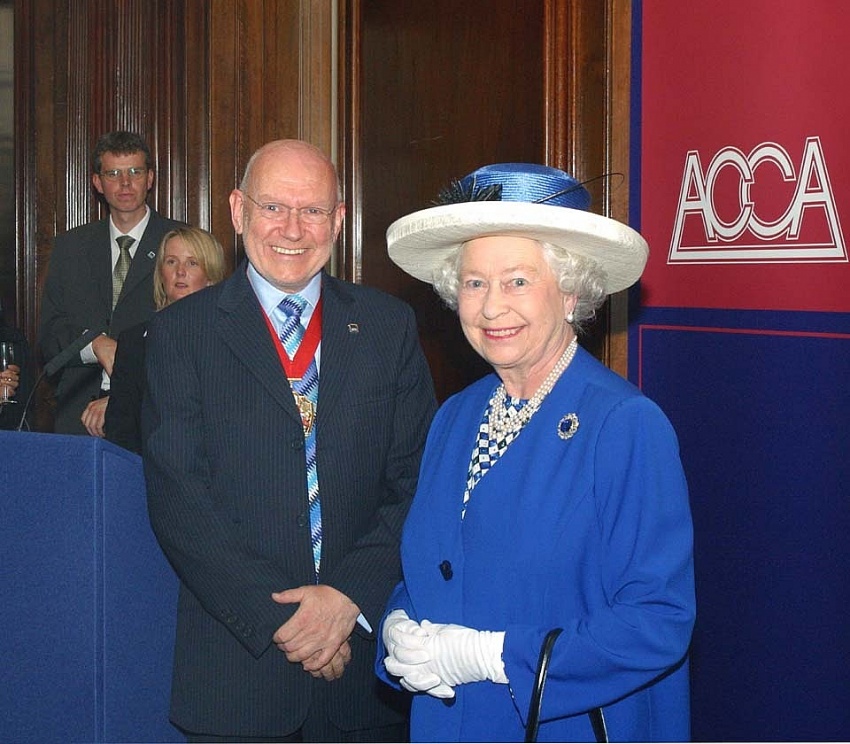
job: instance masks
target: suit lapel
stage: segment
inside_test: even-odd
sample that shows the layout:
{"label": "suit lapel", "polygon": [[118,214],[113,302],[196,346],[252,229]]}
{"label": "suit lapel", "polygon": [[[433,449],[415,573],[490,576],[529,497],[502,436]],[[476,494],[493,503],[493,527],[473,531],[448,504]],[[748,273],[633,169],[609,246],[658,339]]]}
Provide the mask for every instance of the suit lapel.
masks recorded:
{"label": "suit lapel", "polygon": [[300,418],[287,380],[266,324],[263,311],[247,278],[246,267],[243,262],[237,269],[233,276],[225,281],[217,310],[217,329],[223,341],[279,406],[300,425]]}
{"label": "suit lapel", "polygon": [[359,338],[359,323],[357,311],[358,306],[343,284],[327,274],[322,275],[322,330],[321,361],[319,379],[319,412],[335,407],[343,394],[351,363],[356,351]]}
{"label": "suit lapel", "polygon": [[[160,219],[157,213],[151,209],[151,215],[141,240],[137,247],[124,284],[123,293],[128,293],[137,285],[149,277],[153,272],[156,259],[156,254],[163,231],[159,226]],[[111,275],[110,277],[110,289],[111,287]]]}

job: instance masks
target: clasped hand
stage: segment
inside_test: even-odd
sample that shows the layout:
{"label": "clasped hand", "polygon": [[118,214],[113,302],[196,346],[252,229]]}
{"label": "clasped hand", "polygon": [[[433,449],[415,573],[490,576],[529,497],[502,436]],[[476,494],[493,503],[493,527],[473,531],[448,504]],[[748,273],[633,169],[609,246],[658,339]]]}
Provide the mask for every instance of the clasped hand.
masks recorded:
{"label": "clasped hand", "polygon": [[301,664],[303,669],[315,677],[321,677],[329,681],[341,677],[346,665],[351,661],[351,648],[348,640],[354,627],[360,609],[347,596],[327,585],[313,585],[274,593],[271,598],[280,605],[297,603],[299,607],[288,621],[277,630],[272,640],[291,662]]}
{"label": "clasped hand", "polygon": [[508,682],[501,657],[504,641],[504,632],[481,631],[454,624],[439,624],[424,620],[420,623],[411,620],[403,610],[395,610],[387,616],[382,629],[382,637],[388,654],[384,661],[387,672],[400,678],[400,685],[412,692],[424,692],[437,698],[453,698],[455,693],[453,688],[459,684],[488,680],[504,684]]}

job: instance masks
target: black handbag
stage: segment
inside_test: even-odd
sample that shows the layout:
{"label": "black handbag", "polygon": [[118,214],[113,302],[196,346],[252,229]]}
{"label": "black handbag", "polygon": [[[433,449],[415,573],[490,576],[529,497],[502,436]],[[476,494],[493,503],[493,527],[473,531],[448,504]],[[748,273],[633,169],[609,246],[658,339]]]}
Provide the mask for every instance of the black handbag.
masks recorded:
{"label": "black handbag", "polygon": [[[552,651],[556,640],[562,631],[560,627],[549,631],[544,640],[540,651],[534,685],[529,706],[525,736],[525,742],[535,742],[537,739],[542,701],[545,684],[548,674],[548,669]],[[596,708],[588,711],[588,713],[597,743],[608,742],[608,736],[602,708]]]}

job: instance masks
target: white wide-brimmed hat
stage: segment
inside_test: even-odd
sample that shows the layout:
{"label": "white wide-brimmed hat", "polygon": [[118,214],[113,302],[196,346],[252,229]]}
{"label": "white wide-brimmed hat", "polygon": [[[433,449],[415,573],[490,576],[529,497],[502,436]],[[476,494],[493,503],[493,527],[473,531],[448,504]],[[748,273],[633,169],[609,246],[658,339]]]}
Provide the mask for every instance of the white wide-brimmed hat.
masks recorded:
{"label": "white wide-brimmed hat", "polygon": [[592,259],[607,273],[606,290],[609,294],[625,289],[635,283],[642,273],[648,257],[648,245],[640,234],[624,223],[589,212],[590,196],[582,184],[565,172],[548,166],[522,163],[504,163],[482,167],[454,183],[440,194],[439,205],[412,213],[395,221],[387,230],[388,253],[392,261],[407,273],[424,282],[432,283],[435,269],[455,250],[467,241],[484,236],[515,236],[546,242]]}

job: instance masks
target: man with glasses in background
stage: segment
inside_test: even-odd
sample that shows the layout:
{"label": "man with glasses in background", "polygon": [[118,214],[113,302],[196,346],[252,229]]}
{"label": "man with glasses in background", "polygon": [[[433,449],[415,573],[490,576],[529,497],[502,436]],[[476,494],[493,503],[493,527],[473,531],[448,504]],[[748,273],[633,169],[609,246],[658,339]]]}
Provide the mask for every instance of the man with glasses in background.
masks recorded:
{"label": "man with glasses in background", "polygon": [[98,141],[92,155],[92,184],[107,205],[109,214],[102,220],[77,227],[55,238],[42,297],[39,337],[39,348],[44,361],[48,361],[75,342],[87,331],[97,335],[57,373],[54,432],[103,436],[103,423],[118,335],[124,330],[149,319],[154,311],[152,279],[157,248],[164,234],[182,224],[162,217],[146,204],[147,195],[154,183],[154,171],[149,147],[139,135],[125,131],[116,131],[103,135]]}
{"label": "man with glasses in background", "polygon": [[335,167],[321,151],[306,142],[282,139],[263,146],[250,160],[241,184],[230,196],[232,222],[243,241],[247,260],[227,280],[163,309],[150,321],[147,342],[148,395],[142,418],[149,513],[155,533],[181,581],[170,719],[194,742],[293,741],[371,742],[407,740],[406,699],[375,684],[376,635],[386,600],[400,577],[399,545],[402,525],[416,486],[421,453],[436,403],[412,308],[381,291],[336,279],[324,271],[346,215]]}

